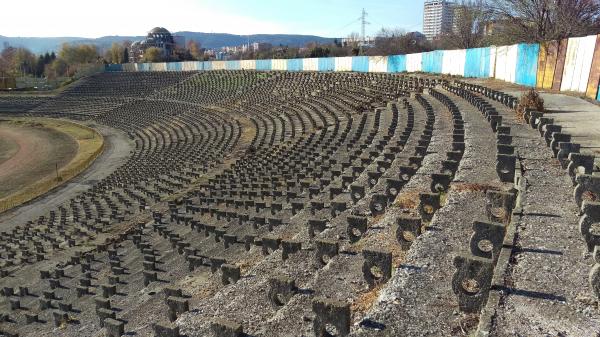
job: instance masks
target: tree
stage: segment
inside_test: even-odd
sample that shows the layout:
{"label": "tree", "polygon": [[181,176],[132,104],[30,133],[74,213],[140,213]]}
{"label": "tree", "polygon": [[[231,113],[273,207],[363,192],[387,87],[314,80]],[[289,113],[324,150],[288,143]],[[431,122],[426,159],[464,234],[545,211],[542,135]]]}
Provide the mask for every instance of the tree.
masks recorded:
{"label": "tree", "polygon": [[123,47],[117,43],[113,43],[110,50],[110,57],[109,61],[114,64],[119,64],[123,63]]}
{"label": "tree", "polygon": [[487,3],[483,0],[464,0],[454,7],[454,19],[452,32],[443,36],[440,42],[442,48],[449,49],[465,49],[481,47],[484,40],[485,25],[488,23],[491,16]]}
{"label": "tree", "polygon": [[313,58],[328,57],[330,53],[330,51],[328,48],[320,46],[315,46],[317,47],[312,48],[308,56],[309,57]]}
{"label": "tree", "polygon": [[14,51],[15,49],[5,44],[3,49],[0,53],[0,73],[4,74],[4,76],[13,73],[13,67]]}
{"label": "tree", "polygon": [[25,48],[17,48],[6,46],[0,54],[0,71],[6,74],[19,75],[21,76],[35,73],[37,62],[37,58],[32,52]]}
{"label": "tree", "polygon": [[123,50],[123,62],[121,63],[128,63],[129,61],[129,52],[127,47],[124,47]]}
{"label": "tree", "polygon": [[193,40],[190,40],[187,44],[187,49],[191,55],[195,60],[200,60],[203,56],[203,52],[202,52],[200,44]]}
{"label": "tree", "polygon": [[361,39],[360,35],[356,32],[353,32],[349,34],[346,39],[346,43],[344,43],[344,47],[350,47],[354,48],[358,47],[361,41]]}
{"label": "tree", "polygon": [[70,65],[91,63],[95,63],[98,59],[98,51],[96,45],[88,45],[84,44],[80,45],[70,45],[66,43],[63,44],[59,53],[59,58],[63,59],[66,63]]}
{"label": "tree", "polygon": [[568,37],[588,35],[600,32],[600,0],[498,0],[488,2],[488,7],[494,15],[495,26],[502,28],[500,32],[514,42],[534,42],[563,39]]}
{"label": "tree", "polygon": [[146,62],[162,62],[164,53],[162,49],[155,47],[148,47],[144,52],[143,61]]}
{"label": "tree", "polygon": [[47,76],[51,78],[55,78],[61,76],[68,75],[69,67],[66,61],[61,58],[57,58],[49,64],[46,71],[47,71]]}
{"label": "tree", "polygon": [[376,35],[373,47],[366,50],[367,55],[392,55],[416,53],[431,50],[430,46],[423,36],[416,33],[407,33],[402,29],[397,28],[393,29],[382,28]]}
{"label": "tree", "polygon": [[[46,60],[45,55],[39,55],[35,68],[35,72],[34,75],[38,77],[39,77],[43,76],[46,64]],[[46,53],[47,56],[49,57],[50,56]]]}

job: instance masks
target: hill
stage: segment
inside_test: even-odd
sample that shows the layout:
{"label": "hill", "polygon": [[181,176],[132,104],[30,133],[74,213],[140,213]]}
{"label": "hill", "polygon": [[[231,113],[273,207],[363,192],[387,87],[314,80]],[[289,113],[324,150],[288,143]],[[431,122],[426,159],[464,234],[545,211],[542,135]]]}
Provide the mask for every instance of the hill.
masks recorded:
{"label": "hill", "polygon": [[[332,42],[333,38],[326,38],[317,36],[307,35],[275,34],[259,34],[246,36],[222,33],[213,33],[191,32],[175,32],[175,34],[185,37],[186,41],[194,40],[200,43],[204,48],[220,48],[226,46],[234,46],[243,44],[249,42],[256,42],[269,43],[273,45],[286,45],[296,47],[303,46],[311,42],[315,42],[323,44]],[[0,46],[6,43],[11,46],[28,48],[35,53],[42,53],[46,52],[57,51],[62,43],[89,44],[93,44],[102,49],[108,48],[114,42],[119,43],[128,40],[133,41],[143,39],[143,36],[107,36],[96,38],[68,37],[8,37],[0,35]]]}

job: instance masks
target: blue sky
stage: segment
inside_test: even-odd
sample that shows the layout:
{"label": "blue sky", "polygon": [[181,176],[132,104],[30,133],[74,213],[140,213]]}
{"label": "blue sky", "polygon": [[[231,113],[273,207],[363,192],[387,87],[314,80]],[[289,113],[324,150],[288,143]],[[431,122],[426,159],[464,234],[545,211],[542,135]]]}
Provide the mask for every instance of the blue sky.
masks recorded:
{"label": "blue sky", "polygon": [[294,1],[280,0],[245,1],[241,0],[148,0],[144,1],[108,0],[97,2],[78,0],[40,0],[14,1],[3,1],[0,6],[3,15],[0,21],[0,35],[9,36],[71,36],[94,37],[109,35],[143,35],[154,26],[163,26],[172,31],[181,31],[220,32],[238,34],[274,33],[309,34],[330,37],[344,37],[353,32],[360,32],[359,18],[363,7],[367,10],[370,24],[367,28],[367,34],[373,34],[382,28],[401,28],[411,31],[422,30],[423,0],[298,0]]}

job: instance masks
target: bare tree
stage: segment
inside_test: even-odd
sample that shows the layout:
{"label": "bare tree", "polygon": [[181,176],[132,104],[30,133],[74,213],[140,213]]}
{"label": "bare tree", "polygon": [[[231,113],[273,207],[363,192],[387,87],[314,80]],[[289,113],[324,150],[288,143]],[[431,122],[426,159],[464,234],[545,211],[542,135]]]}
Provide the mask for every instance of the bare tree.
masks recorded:
{"label": "bare tree", "polygon": [[484,0],[465,0],[454,6],[454,19],[452,32],[445,37],[450,47],[467,49],[472,48],[481,47],[484,37],[484,29],[491,16],[488,6]]}
{"label": "bare tree", "polygon": [[600,0],[497,0],[488,2],[489,8],[494,14],[497,25],[502,27],[502,33],[510,38],[515,42],[525,41],[530,42],[561,39],[569,37],[593,34],[600,32]]}
{"label": "bare tree", "polygon": [[192,57],[196,60],[201,60],[203,56],[203,53],[201,49],[201,45],[196,41],[194,40],[190,40],[187,44],[187,48]]}
{"label": "bare tree", "polygon": [[393,29],[382,28],[377,35],[374,42],[374,47],[367,50],[367,55],[390,55],[405,54],[421,52],[431,50],[425,39],[424,36],[420,36],[416,33],[406,33],[405,30],[397,28]]}

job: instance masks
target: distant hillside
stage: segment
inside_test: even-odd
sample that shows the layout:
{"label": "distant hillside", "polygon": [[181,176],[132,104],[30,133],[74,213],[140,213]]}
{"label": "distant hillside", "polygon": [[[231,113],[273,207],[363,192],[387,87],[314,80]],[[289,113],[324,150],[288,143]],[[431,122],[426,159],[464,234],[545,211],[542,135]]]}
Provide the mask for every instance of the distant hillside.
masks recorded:
{"label": "distant hillside", "polygon": [[[222,33],[179,32],[174,35],[179,35],[185,37],[186,41],[194,40],[199,42],[205,48],[220,48],[226,46],[235,46],[247,43],[248,41],[255,42],[269,43],[275,46],[282,45],[286,45],[294,47],[300,47],[312,42],[323,44],[332,42],[333,38],[325,38],[317,36],[303,35],[269,34],[262,34],[246,36]],[[134,41],[143,39],[143,36],[107,36],[93,39],[77,37],[51,37],[47,38],[33,37],[6,37],[0,35],[0,50],[5,42],[12,46],[29,48],[32,52],[39,54],[53,51],[57,51],[62,43],[90,43],[95,45],[102,49],[109,48],[113,42],[119,43],[127,40]]]}

